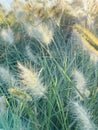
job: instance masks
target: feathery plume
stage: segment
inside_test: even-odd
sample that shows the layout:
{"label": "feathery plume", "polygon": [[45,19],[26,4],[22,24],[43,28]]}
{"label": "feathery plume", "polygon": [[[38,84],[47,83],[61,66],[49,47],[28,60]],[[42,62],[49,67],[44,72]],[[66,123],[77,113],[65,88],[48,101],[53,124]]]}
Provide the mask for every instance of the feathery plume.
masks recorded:
{"label": "feathery plume", "polygon": [[7,42],[11,45],[14,41],[14,35],[13,31],[9,28],[7,29],[3,29],[1,32],[1,36],[4,41]]}
{"label": "feathery plume", "polygon": [[16,82],[15,78],[14,77],[9,71],[7,68],[1,67],[0,68],[0,77],[3,81],[4,82],[10,86],[13,86]]}
{"label": "feathery plume", "polygon": [[82,0],[82,9],[85,14],[86,18],[86,20],[85,18],[87,25],[90,26],[88,27],[93,29],[94,27],[94,21],[95,17],[98,12],[98,7],[97,9],[98,5],[98,4],[96,0]]}
{"label": "feathery plume", "polygon": [[71,104],[69,104],[73,107],[71,107],[72,109],[71,110],[76,119],[79,123],[79,127],[78,125],[79,129],[84,130],[95,130],[96,126],[95,125],[91,120],[91,116],[89,112],[88,112],[86,108],[85,108],[79,103],[75,101],[71,101]]}
{"label": "feathery plume", "polygon": [[53,36],[53,29],[49,28],[48,25],[44,24],[45,25],[41,24],[40,24],[36,26],[35,27],[29,24],[24,24],[24,26],[28,35],[31,37],[33,37],[40,41],[41,42],[46,43],[44,44],[49,45],[51,43]]}
{"label": "feathery plume", "polygon": [[88,14],[92,15],[96,15],[98,11],[97,6],[98,2],[97,4],[97,0],[82,0],[82,3],[84,11]]}
{"label": "feathery plume", "polygon": [[46,91],[46,87],[43,85],[42,80],[42,78],[41,80],[38,73],[33,71],[32,69],[32,71],[24,66],[22,64],[18,63],[18,67],[20,71],[19,74],[20,72],[20,77],[22,82],[25,86],[25,90],[29,90],[33,96],[37,97],[41,97],[44,96],[44,95]]}
{"label": "feathery plume", "polygon": [[[83,94],[88,97],[90,93],[87,89],[86,86],[86,81],[82,73],[76,69],[73,71],[73,76],[76,86],[76,87],[79,91],[82,95]],[[79,95],[78,94],[78,96],[79,96]]]}
{"label": "feathery plume", "polygon": [[34,62],[36,64],[38,64],[38,61],[36,57],[32,52],[29,45],[27,45],[25,49],[26,50],[26,54],[30,60]]}
{"label": "feathery plume", "polygon": [[96,65],[98,62],[98,55],[94,54],[95,53],[90,53],[90,61]]}
{"label": "feathery plume", "polygon": [[48,7],[46,8],[51,8],[56,6],[57,2],[57,0],[46,0],[46,4],[44,4]]}

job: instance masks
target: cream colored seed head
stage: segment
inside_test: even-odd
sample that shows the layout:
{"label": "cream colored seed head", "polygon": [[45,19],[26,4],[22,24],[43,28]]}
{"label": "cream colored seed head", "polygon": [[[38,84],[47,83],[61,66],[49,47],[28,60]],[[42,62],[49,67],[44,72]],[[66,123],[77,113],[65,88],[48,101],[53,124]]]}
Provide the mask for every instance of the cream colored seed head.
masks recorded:
{"label": "cream colored seed head", "polygon": [[40,97],[44,96],[44,95],[46,92],[46,88],[43,84],[41,78],[40,78],[38,73],[33,71],[34,70],[31,70],[27,68],[19,63],[18,62],[18,67],[20,71],[19,74],[20,72],[20,77],[22,82],[25,86],[24,85],[25,89],[25,90],[29,90],[32,95],[35,96]]}

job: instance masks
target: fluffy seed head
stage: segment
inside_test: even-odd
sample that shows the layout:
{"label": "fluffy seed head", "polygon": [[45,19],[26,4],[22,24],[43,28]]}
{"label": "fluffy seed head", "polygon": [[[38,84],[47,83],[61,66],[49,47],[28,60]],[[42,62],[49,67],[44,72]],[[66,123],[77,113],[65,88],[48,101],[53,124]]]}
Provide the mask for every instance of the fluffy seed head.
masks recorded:
{"label": "fluffy seed head", "polygon": [[49,29],[48,27],[45,23],[44,25],[40,24],[35,27],[33,27],[33,26],[29,24],[25,24],[24,26],[28,35],[31,37],[33,37],[40,41],[41,42],[46,43],[44,44],[49,45],[51,43],[53,36],[53,31],[50,27]]}
{"label": "fluffy seed head", "polygon": [[83,130],[95,130],[95,126],[91,120],[91,116],[89,112],[88,114],[88,112],[82,105],[75,101],[72,101],[71,103],[72,109],[73,110],[71,110],[77,121],[80,122],[79,125],[80,129]]}
{"label": "fluffy seed head", "polygon": [[76,69],[73,71],[74,82],[75,80],[76,86],[81,92],[82,92],[86,85],[86,81],[82,73]]}
{"label": "fluffy seed head", "polygon": [[29,59],[35,63],[36,64],[38,64],[38,61],[35,55],[33,54],[29,45],[27,45],[25,49],[26,49],[26,53]]}
{"label": "fluffy seed head", "polygon": [[14,85],[16,81],[14,77],[9,71],[9,69],[2,67],[0,67],[0,77],[3,81],[4,82],[10,86],[10,85],[13,86]]}
{"label": "fluffy seed head", "polygon": [[[73,76],[76,86],[76,87],[80,92],[82,94],[86,96],[87,97],[88,97],[90,93],[88,89],[86,87],[86,81],[84,76],[79,70],[75,69],[73,72]],[[77,95],[78,96],[79,96],[78,92]]]}
{"label": "fluffy seed head", "polygon": [[14,35],[13,31],[9,28],[7,29],[3,29],[1,32],[1,36],[4,41],[7,42],[11,45],[14,41]]}
{"label": "fluffy seed head", "polygon": [[33,96],[35,96],[39,97],[43,96],[46,91],[46,89],[42,82],[42,80],[40,78],[38,73],[33,71],[34,70],[31,70],[24,66],[19,63],[18,62],[18,67],[20,71],[19,74],[20,72],[20,77],[22,82],[25,86],[25,90],[29,90]]}
{"label": "fluffy seed head", "polygon": [[95,53],[90,53],[90,58],[91,62],[92,62],[96,65],[98,61],[98,55],[94,54]]}

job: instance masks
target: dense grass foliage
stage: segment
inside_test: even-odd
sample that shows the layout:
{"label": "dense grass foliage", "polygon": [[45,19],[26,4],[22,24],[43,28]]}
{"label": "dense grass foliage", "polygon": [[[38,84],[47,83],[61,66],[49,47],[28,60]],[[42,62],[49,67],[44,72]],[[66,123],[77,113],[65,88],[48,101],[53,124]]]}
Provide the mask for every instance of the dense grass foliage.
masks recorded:
{"label": "dense grass foliage", "polygon": [[[77,7],[74,3],[72,6],[65,1],[66,9],[62,10],[65,6],[62,8],[57,4],[55,8],[48,8],[49,5],[47,5],[46,14],[43,10],[42,6],[37,5],[38,3],[34,4],[36,8],[27,3],[23,6],[17,1],[13,4],[20,5],[19,12],[14,12],[8,13],[8,17],[5,17],[5,21],[1,22],[0,27],[0,93],[0,129],[5,130],[98,130],[98,81],[98,47],[97,28],[95,29],[89,28],[89,24],[84,21],[80,22],[82,20],[71,14],[74,6]],[[48,9],[51,13],[53,14],[49,14]],[[39,8],[40,6],[40,12],[38,12]],[[6,16],[7,13],[3,12]],[[95,23],[97,18],[95,17]],[[34,14],[31,12],[34,11]]]}

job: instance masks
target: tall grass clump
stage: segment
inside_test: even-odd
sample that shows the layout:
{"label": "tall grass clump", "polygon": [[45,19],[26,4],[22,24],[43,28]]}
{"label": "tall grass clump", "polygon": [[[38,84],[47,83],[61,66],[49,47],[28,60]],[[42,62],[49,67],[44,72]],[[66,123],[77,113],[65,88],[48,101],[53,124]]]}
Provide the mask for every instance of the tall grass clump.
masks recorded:
{"label": "tall grass clump", "polygon": [[98,130],[98,70],[97,68],[98,64],[98,42],[97,19],[98,15],[96,6],[98,3],[96,0],[88,1],[90,0],[60,0],[31,0],[22,2],[21,0],[14,0],[11,6],[11,10],[3,11],[3,5],[0,6],[0,74],[0,129],[5,130]]}

